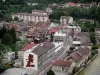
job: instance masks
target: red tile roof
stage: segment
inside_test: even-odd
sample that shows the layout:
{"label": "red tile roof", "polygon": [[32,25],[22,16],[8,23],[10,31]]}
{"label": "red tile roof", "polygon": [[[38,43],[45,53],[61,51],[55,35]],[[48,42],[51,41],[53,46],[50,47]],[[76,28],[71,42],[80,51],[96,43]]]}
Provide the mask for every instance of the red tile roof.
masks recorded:
{"label": "red tile roof", "polygon": [[37,45],[38,44],[27,44],[24,46],[25,47],[21,49],[21,51],[25,51],[32,48],[33,47]]}
{"label": "red tile roof", "polygon": [[44,24],[40,25],[41,28],[48,29],[48,26]]}
{"label": "red tile roof", "polygon": [[76,4],[72,2],[67,2],[69,3],[65,3],[70,6],[75,5],[76,5]]}
{"label": "red tile roof", "polygon": [[51,33],[55,33],[58,29],[54,27],[50,29],[49,32]]}
{"label": "red tile roof", "polygon": [[72,63],[72,61],[65,60],[67,61],[63,60],[56,60],[53,64],[53,66],[57,66],[64,67],[71,67]]}

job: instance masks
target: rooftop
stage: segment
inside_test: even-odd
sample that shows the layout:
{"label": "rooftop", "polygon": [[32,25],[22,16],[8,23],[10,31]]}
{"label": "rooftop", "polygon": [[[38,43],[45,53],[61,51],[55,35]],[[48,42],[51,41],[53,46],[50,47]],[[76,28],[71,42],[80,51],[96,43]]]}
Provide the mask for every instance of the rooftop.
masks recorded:
{"label": "rooftop", "polygon": [[38,44],[27,44],[24,46],[25,47],[21,49],[21,51],[25,51],[32,48],[33,47],[37,45]]}
{"label": "rooftop", "polygon": [[71,67],[72,61],[65,60],[67,61],[63,60],[56,60],[53,64],[53,66],[57,66],[64,67]]}
{"label": "rooftop", "polygon": [[42,43],[33,50],[32,52],[38,55],[41,55],[48,51],[52,49],[55,45],[50,42],[46,42]]}

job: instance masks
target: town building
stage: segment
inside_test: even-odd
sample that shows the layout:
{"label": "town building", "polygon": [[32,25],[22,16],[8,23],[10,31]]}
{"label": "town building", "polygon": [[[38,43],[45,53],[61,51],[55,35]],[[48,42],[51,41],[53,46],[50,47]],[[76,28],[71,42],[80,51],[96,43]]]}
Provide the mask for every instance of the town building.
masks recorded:
{"label": "town building", "polygon": [[[73,33],[74,38],[73,36],[73,45],[71,46],[75,46],[73,47],[77,48],[81,46],[82,47],[87,47],[91,49],[91,46],[92,44],[89,37],[89,33],[87,32],[80,32],[74,35]],[[71,35],[72,35],[72,34],[71,33]]]}
{"label": "town building", "polygon": [[72,61],[76,63],[75,65],[76,67],[80,67],[85,65],[85,61],[89,59],[88,58],[91,54],[91,50],[87,47],[79,47],[79,48],[73,51],[70,55],[71,56],[68,56],[66,60],[68,60]]}
{"label": "town building", "polygon": [[64,7],[71,7],[76,6],[76,4],[72,2],[66,2],[68,3],[64,4]]}
{"label": "town building", "polygon": [[25,44],[23,48],[18,51],[18,58],[22,58],[23,59],[24,52],[30,49],[33,49],[39,45],[36,44]]}
{"label": "town building", "polygon": [[74,34],[74,35],[80,32],[81,32],[81,27],[77,26],[65,26],[67,25],[63,26],[63,32],[68,32],[70,35],[73,30]]}
{"label": "town building", "polygon": [[38,70],[39,68],[40,67],[49,61],[54,57],[55,53],[55,45],[49,42],[45,42],[40,44],[36,47],[36,48],[28,50],[25,52],[24,53],[24,60],[23,58],[24,62],[24,68],[31,69]]}
{"label": "town building", "polygon": [[70,75],[72,72],[75,65],[76,64],[71,61],[65,60],[58,59],[60,60],[56,60],[53,64],[53,66],[52,70],[54,71],[55,75]]}
{"label": "town building", "polygon": [[68,25],[73,23],[73,17],[67,16],[62,16],[61,15],[60,20],[61,25]]}
{"label": "town building", "polygon": [[55,38],[53,40],[55,41],[53,42],[60,41],[64,42],[66,40],[67,34],[62,32],[62,30],[60,30],[56,32],[53,37]]}
{"label": "town building", "polygon": [[18,13],[12,14],[12,16],[13,20],[16,16],[17,18],[18,16],[19,20],[28,21],[37,22],[35,23],[40,22],[48,22],[49,20],[49,16],[47,12],[38,10],[32,10],[32,14],[28,13]]}
{"label": "town building", "polygon": [[46,12],[49,14],[51,14],[53,12],[52,8],[48,8],[50,7],[46,8]]}

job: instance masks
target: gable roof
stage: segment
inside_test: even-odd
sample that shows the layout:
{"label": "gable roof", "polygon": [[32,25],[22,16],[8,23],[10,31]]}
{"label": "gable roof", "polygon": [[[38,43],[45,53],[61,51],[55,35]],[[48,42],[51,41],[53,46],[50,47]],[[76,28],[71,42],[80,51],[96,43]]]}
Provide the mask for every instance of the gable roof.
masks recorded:
{"label": "gable roof", "polygon": [[75,53],[70,54],[70,58],[71,57],[77,62],[81,60],[82,58],[82,56],[77,52],[73,52]]}
{"label": "gable roof", "polygon": [[87,55],[88,55],[91,50],[87,47],[82,47],[84,48],[80,47],[73,52],[79,52],[82,56]]}
{"label": "gable roof", "polygon": [[50,42],[46,42],[42,43],[33,50],[32,52],[38,55],[41,55],[48,51],[52,49],[55,45]]}
{"label": "gable roof", "polygon": [[66,60],[59,60],[61,59],[57,60],[53,63],[53,66],[57,66],[64,67],[69,67],[70,68],[72,64],[72,61],[67,61],[69,60],[64,61]]}
{"label": "gable roof", "polygon": [[89,34],[88,32],[79,32],[77,35],[77,36],[82,37],[83,36],[87,36],[88,38]]}
{"label": "gable roof", "polygon": [[25,51],[32,48],[33,47],[37,45],[38,44],[27,44],[24,46],[25,47],[21,49],[21,51]]}

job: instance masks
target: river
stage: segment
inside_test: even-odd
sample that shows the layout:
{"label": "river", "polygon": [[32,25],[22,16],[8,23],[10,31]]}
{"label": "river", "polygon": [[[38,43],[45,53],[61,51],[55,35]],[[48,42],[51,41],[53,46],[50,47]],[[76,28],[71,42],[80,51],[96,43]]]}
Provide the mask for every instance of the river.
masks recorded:
{"label": "river", "polygon": [[99,52],[97,56],[92,62],[87,65],[89,66],[87,66],[81,71],[80,71],[78,75],[100,75],[100,50],[99,48]]}

